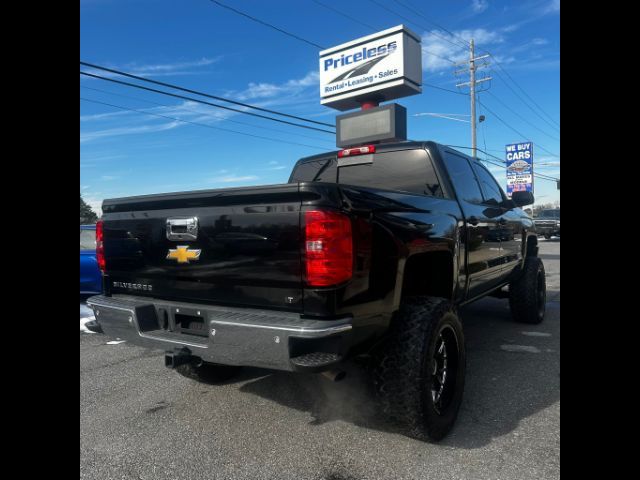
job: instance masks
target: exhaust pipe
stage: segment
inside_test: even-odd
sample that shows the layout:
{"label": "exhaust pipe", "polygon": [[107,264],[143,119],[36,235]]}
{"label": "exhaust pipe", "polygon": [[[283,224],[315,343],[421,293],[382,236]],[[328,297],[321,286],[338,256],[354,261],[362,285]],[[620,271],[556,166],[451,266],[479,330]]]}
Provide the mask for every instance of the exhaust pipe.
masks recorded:
{"label": "exhaust pipe", "polygon": [[165,366],[172,369],[184,364],[190,363],[195,359],[191,355],[189,350],[185,348],[171,352],[166,352],[165,357]]}
{"label": "exhaust pipe", "polygon": [[342,370],[327,370],[327,371],[320,372],[323,376],[333,382],[338,382],[342,380],[346,377],[346,372]]}

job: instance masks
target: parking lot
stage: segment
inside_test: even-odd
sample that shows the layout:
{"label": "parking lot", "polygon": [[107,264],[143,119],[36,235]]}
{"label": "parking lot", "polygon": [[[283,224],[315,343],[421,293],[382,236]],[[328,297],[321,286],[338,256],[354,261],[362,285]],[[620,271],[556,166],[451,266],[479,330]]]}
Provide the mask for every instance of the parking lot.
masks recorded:
{"label": "parking lot", "polygon": [[[81,319],[80,350],[80,383],[81,479],[323,479],[327,480],[368,479],[550,479],[559,477],[560,355],[560,239],[540,240],[540,254],[547,272],[547,310],[545,322],[534,326],[512,323],[506,299],[487,298],[461,309],[468,350],[467,383],[459,417],[452,433],[439,444],[423,443],[398,434],[377,414],[363,367],[349,363],[345,381],[334,383],[319,375],[286,374],[247,367],[239,378],[221,385],[201,384],[182,377],[163,366],[163,352],[146,350],[124,343],[113,343],[104,335],[83,332]],[[81,303],[81,318],[89,314]]]}

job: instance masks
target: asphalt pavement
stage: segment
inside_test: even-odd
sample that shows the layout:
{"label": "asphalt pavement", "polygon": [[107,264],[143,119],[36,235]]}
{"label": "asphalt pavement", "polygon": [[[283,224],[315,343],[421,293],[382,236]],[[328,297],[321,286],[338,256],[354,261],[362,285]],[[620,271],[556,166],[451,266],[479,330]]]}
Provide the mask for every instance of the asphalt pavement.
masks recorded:
{"label": "asphalt pavement", "polygon": [[82,479],[311,479],[334,480],[385,479],[559,479],[560,394],[560,239],[548,240],[540,239],[540,255],[544,262],[547,276],[547,311],[544,323],[532,326],[512,322],[506,299],[487,298],[461,309],[468,350],[467,378],[463,403],[454,431],[437,445],[414,440],[395,432],[373,408],[373,395],[362,366],[349,363],[347,378],[336,384],[319,375],[286,374],[247,367],[240,377],[221,385],[210,385],[188,380],[163,366],[163,353],[124,344],[107,344],[110,339],[101,334],[80,333],[80,473]]}

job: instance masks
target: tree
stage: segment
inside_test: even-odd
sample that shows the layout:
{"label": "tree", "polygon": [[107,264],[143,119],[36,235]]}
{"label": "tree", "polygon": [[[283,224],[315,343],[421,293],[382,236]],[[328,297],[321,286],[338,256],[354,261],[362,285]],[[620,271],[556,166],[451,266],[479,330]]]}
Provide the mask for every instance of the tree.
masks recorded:
{"label": "tree", "polygon": [[82,198],[80,193],[80,224],[89,224],[96,223],[98,219],[97,215],[92,209]]}

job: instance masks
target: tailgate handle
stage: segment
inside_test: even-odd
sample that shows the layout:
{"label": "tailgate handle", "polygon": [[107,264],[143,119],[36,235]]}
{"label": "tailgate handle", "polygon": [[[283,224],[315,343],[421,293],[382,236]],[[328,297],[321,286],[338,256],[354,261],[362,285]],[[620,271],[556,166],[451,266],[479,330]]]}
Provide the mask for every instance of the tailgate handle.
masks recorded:
{"label": "tailgate handle", "polygon": [[197,240],[198,230],[198,217],[182,217],[180,218],[168,218],[166,222],[166,236],[168,240],[176,241],[193,240]]}

